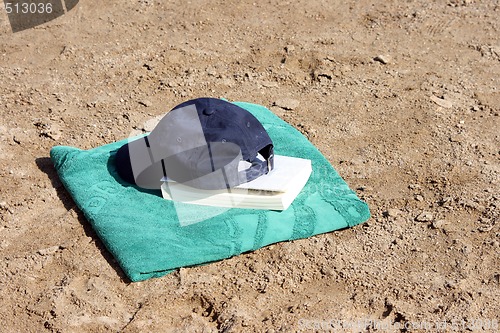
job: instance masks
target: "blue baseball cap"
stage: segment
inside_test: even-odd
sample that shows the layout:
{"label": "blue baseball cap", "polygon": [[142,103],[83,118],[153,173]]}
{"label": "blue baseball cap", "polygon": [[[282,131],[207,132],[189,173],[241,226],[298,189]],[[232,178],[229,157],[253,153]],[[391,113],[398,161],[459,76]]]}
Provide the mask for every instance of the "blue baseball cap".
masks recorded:
{"label": "blue baseball cap", "polygon": [[127,182],[148,189],[159,189],[164,177],[191,187],[210,190],[231,188],[250,181],[271,171],[274,166],[274,147],[271,139],[261,123],[247,110],[224,100],[213,98],[199,98],[181,103],[164,116],[149,135],[130,141],[117,150],[115,157],[115,166],[120,177]]}

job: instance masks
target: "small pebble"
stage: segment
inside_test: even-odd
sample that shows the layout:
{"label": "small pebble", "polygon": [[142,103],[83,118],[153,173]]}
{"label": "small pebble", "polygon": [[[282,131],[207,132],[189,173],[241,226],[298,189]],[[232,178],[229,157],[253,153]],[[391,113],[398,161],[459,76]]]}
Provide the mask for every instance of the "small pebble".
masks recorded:
{"label": "small pebble", "polygon": [[377,56],[372,60],[377,61],[383,64],[388,64],[390,61],[390,56],[384,55],[379,55]]}
{"label": "small pebble", "polygon": [[432,228],[436,229],[440,229],[444,227],[447,223],[445,220],[437,220],[432,223]]}
{"label": "small pebble", "polygon": [[449,140],[451,142],[460,142],[458,143],[462,142],[462,138],[460,134],[451,134]]}
{"label": "small pebble", "polygon": [[215,76],[213,77],[217,76],[217,72],[215,68],[211,67],[208,67],[206,71],[209,76]]}
{"label": "small pebble", "polygon": [[150,132],[153,130],[163,117],[165,115],[159,115],[145,122],[144,123],[143,127],[144,131],[149,132]]}
{"label": "small pebble", "polygon": [[361,186],[357,188],[357,190],[365,192],[373,191],[373,188],[369,186]]}
{"label": "small pebble", "polygon": [[433,220],[433,214],[429,212],[425,212],[425,211],[421,213],[416,217],[416,221],[421,222],[428,222]]}
{"label": "small pebble", "polygon": [[13,141],[18,144],[20,145],[29,142],[29,140],[28,136],[24,133],[19,133],[13,136]]}
{"label": "small pebble", "polygon": [[62,131],[59,125],[55,124],[51,124],[47,126],[49,127],[47,128],[45,128],[40,131],[40,135],[43,136],[47,137],[55,141],[59,140],[60,139],[62,135]]}
{"label": "small pebble", "polygon": [[432,95],[430,98],[430,100],[434,102],[436,104],[444,108],[452,108],[452,106],[453,106],[451,101],[439,98],[439,97]]}
{"label": "small pebble", "polygon": [[148,100],[142,100],[144,101],[140,101],[139,104],[144,105],[142,106],[148,107],[152,106],[152,102]]}
{"label": "small pebble", "polygon": [[472,247],[467,245],[465,245],[461,250],[461,252],[465,254],[469,254],[472,253]]}
{"label": "small pebble", "polygon": [[181,267],[179,270],[179,273],[180,283],[183,284],[186,282],[188,275],[188,270],[185,268]]}
{"label": "small pebble", "polygon": [[386,215],[390,217],[397,217],[399,215],[400,211],[397,209],[392,208],[387,210]]}
{"label": "small pebble", "polygon": [[60,246],[53,246],[48,248],[42,249],[37,251],[37,253],[43,256],[50,255],[56,253],[60,248]]}
{"label": "small pebble", "polygon": [[299,106],[300,102],[297,100],[289,98],[285,98],[277,100],[274,103],[274,105],[286,110],[293,110]]}
{"label": "small pebble", "polygon": [[269,81],[262,81],[261,84],[263,87],[270,88],[278,87],[278,83],[277,82]]}

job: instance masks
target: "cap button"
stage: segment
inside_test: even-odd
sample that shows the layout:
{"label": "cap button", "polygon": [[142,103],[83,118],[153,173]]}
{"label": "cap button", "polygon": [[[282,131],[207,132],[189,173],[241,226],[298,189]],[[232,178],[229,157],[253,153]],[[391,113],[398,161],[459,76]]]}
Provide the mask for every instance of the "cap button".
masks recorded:
{"label": "cap button", "polygon": [[203,114],[204,114],[208,116],[212,115],[215,111],[215,109],[213,108],[206,108],[205,110],[204,108]]}

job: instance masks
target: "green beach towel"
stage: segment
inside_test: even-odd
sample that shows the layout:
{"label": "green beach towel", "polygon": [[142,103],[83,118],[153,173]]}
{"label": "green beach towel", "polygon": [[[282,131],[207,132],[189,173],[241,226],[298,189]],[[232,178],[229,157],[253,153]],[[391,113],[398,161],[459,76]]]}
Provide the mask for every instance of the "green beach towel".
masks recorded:
{"label": "green beach towel", "polygon": [[162,276],[178,268],[217,261],[277,242],[305,238],[314,235],[353,226],[365,221],[371,216],[367,204],[359,199],[323,156],[302,134],[264,107],[256,104],[234,102],[239,106],[251,112],[264,126],[274,143],[276,154],[311,159],[313,171],[307,184],[289,208],[284,211],[276,211],[245,209],[224,209],[185,204],[194,215],[207,217],[198,223],[182,224],[178,215],[180,206],[162,198],[160,191],[144,191],[121,180],[114,167],[114,155],[127,139],[88,150],[65,146],[54,146],[49,154],[63,184],[107,248],[131,281],[139,281]]}

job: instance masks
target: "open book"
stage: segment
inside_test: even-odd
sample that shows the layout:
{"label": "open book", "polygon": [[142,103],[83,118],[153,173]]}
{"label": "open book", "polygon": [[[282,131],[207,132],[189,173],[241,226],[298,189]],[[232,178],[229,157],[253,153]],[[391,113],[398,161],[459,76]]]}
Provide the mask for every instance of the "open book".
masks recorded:
{"label": "open book", "polygon": [[168,200],[172,200],[187,203],[209,206],[240,208],[278,210],[283,210],[287,209],[306,184],[312,171],[311,161],[306,159],[278,155],[274,155],[274,169],[267,174],[259,177],[251,182],[245,183],[230,189],[212,190],[203,190],[190,187],[164,178],[161,188],[163,197]]}

